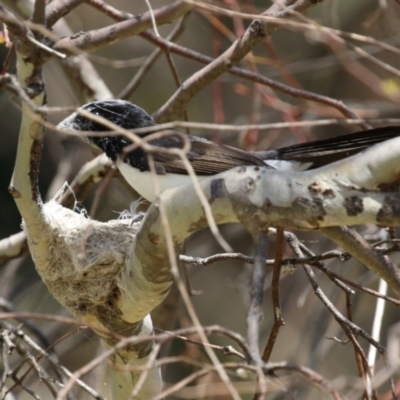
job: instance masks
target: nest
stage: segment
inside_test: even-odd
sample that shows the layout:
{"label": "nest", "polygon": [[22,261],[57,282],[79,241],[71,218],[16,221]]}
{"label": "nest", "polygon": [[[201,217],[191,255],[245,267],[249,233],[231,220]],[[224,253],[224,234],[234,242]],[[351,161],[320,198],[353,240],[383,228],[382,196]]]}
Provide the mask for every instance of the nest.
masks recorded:
{"label": "nest", "polygon": [[49,243],[46,256],[35,257],[35,246],[38,240],[28,236],[28,241],[39,274],[55,298],[72,314],[82,321],[93,323],[101,322],[105,317],[104,312],[118,314],[117,303],[121,289],[122,276],[131,255],[133,242],[139,225],[134,215],[125,213],[123,218],[106,222],[101,222],[88,218],[85,211],[78,212],[65,208],[53,200],[43,206],[48,229],[39,240],[45,240]]}

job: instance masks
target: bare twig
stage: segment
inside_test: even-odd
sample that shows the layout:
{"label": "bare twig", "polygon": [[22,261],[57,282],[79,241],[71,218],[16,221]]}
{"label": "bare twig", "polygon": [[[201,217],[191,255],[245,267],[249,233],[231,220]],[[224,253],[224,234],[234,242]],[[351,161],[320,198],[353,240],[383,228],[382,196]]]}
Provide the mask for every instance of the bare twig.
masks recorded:
{"label": "bare twig", "polygon": [[129,400],[134,400],[138,395],[145,382],[147,377],[151,367],[152,368],[153,368],[161,346],[158,342],[153,348],[146,364],[145,367],[146,368],[142,373],[137,381],[135,386],[133,390],[130,395]]}
{"label": "bare twig", "polygon": [[[362,120],[341,101],[311,92],[294,88],[259,74],[237,67],[231,67],[226,72],[245,79],[267,86],[296,98],[301,98],[309,101],[313,101],[319,103],[332,107],[340,111],[345,117],[356,119],[360,122],[356,124],[365,129],[367,129],[369,125]],[[171,42],[168,42],[161,38],[157,38],[150,32],[147,31],[140,34],[146,39],[159,46],[168,47],[170,51],[200,62],[204,64],[210,64],[213,60],[212,58],[188,49]]]}
{"label": "bare twig", "polygon": [[282,315],[280,299],[280,292],[279,288],[280,282],[280,276],[282,263],[283,243],[284,245],[283,238],[284,237],[282,228],[277,228],[276,240],[276,244],[275,261],[274,268],[271,285],[272,290],[271,294],[272,298],[272,304],[274,317],[274,321],[267,344],[262,355],[262,359],[264,362],[268,362],[270,357],[277,337],[279,332],[280,327],[284,325],[284,321]]}
{"label": "bare twig", "polygon": [[[159,207],[160,214],[165,233],[171,272],[175,279],[188,312],[193,322],[200,337],[204,343],[208,343],[207,339],[202,326],[193,307],[192,303],[182,280],[180,277],[176,259],[173,239],[171,234],[170,225],[165,209],[162,202],[160,202]],[[233,386],[229,378],[215,354],[213,350],[208,347],[204,347],[207,353],[217,370],[219,375],[230,393],[235,400],[240,400],[240,398]],[[154,187],[157,193],[158,182],[157,181],[154,160],[149,153],[148,157],[150,169],[152,173]],[[186,158],[184,152],[182,152],[182,159]],[[202,193],[201,188],[200,191]],[[206,202],[208,204],[207,199]]]}
{"label": "bare twig", "polygon": [[336,227],[332,228],[324,228],[320,231],[353,256],[361,261],[370,269],[382,278],[386,280],[395,291],[399,291],[400,283],[400,269],[388,258],[368,244],[355,230],[347,227]]}
{"label": "bare twig", "polygon": [[[182,114],[190,100],[203,88],[223,73],[231,69],[236,64],[264,39],[277,29],[277,25],[260,20],[254,20],[244,34],[227,50],[220,56],[186,80],[176,93],[159,109],[155,115],[156,121],[163,122],[176,119]],[[277,6],[276,3],[266,12],[279,19],[284,19],[292,15],[287,9],[280,10],[281,5]],[[293,9],[300,12],[312,7],[316,3],[306,0],[299,0],[293,5]]]}
{"label": "bare twig", "polygon": [[48,353],[39,346],[27,335],[20,329],[16,329],[8,325],[8,329],[13,332],[15,336],[25,342],[28,346],[32,348],[58,369],[70,378],[74,377],[76,383],[83,389],[92,395],[96,399],[100,399],[98,400],[104,399],[99,394],[89,387],[77,377],[76,377],[67,369],[63,366]]}
{"label": "bare twig", "polygon": [[[243,354],[234,349],[232,346],[219,346],[217,345],[204,343],[200,341],[192,339],[179,335],[174,338],[188,343],[195,344],[202,347],[207,346],[208,346],[216,350],[219,350],[222,354],[227,355],[233,355],[241,358],[245,360],[249,360],[249,355],[247,355],[247,357]],[[165,332],[166,333],[167,331],[156,328],[155,329],[156,332],[164,333]],[[243,347],[244,344],[240,338],[236,338],[240,343]],[[235,336],[232,331],[230,333],[231,335]],[[173,332],[168,332],[173,335],[175,333]]]}
{"label": "bare twig", "polygon": [[[67,38],[61,39],[54,45],[54,49],[65,54],[70,54],[76,52],[76,50],[92,52],[99,48],[138,34],[152,26],[152,18],[149,11],[138,18],[134,18],[123,21],[107,27],[75,35]],[[154,16],[158,25],[172,22],[189,11],[193,6],[182,2],[178,0],[171,4],[154,11]],[[91,0],[87,3],[96,7],[100,2],[97,0]],[[43,54],[41,61],[43,63],[49,59],[48,55]]]}
{"label": "bare twig", "polygon": [[[115,97],[123,99],[128,99],[140,84],[145,76],[151,69],[159,57],[162,53],[162,48],[158,47],[150,54],[132,79],[120,93]],[[166,39],[168,41],[172,41],[176,40],[183,31],[185,17],[182,17]]]}
{"label": "bare twig", "polygon": [[46,28],[50,28],[59,20],[81,4],[85,2],[85,0],[54,0],[46,6]]}
{"label": "bare twig", "polygon": [[35,0],[34,5],[34,9],[32,17],[32,23],[40,25],[44,25],[45,21],[45,14],[46,0]]}
{"label": "bare twig", "polygon": [[267,246],[267,234],[261,230],[257,235],[255,249],[254,263],[250,293],[250,304],[247,316],[247,336],[252,357],[255,363],[261,363],[261,358],[259,350],[259,326],[263,316],[262,305],[266,271],[265,265]]}

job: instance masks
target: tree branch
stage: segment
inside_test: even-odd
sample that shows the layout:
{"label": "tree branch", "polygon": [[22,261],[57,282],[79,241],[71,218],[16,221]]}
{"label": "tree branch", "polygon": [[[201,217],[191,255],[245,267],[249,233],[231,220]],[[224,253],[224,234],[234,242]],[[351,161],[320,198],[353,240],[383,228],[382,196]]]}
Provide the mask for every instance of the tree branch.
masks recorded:
{"label": "tree branch", "polygon": [[[186,80],[170,99],[156,112],[154,116],[158,122],[164,122],[177,119],[181,116],[190,100],[202,89],[219,76],[229,70],[251,51],[251,50],[277,29],[277,25],[263,20],[255,20],[250,25],[243,35],[238,39],[220,56]],[[281,10],[282,4],[278,2],[271,6],[263,15],[273,16],[282,19],[292,17],[292,11],[302,12],[315,5],[316,1],[302,0],[298,0],[293,5]],[[285,5],[293,2],[289,1],[284,1]]]}
{"label": "tree branch", "polygon": [[[70,55],[76,53],[76,50],[92,52],[100,48],[117,42],[140,33],[152,27],[152,21],[150,12],[147,12],[142,15],[106,27],[91,31],[84,32],[65,38],[61,39],[54,44],[54,50]],[[178,0],[171,4],[154,11],[154,16],[158,25],[164,24],[172,22],[189,11],[193,6]],[[40,62],[43,63],[49,60],[50,55],[42,53]]]}

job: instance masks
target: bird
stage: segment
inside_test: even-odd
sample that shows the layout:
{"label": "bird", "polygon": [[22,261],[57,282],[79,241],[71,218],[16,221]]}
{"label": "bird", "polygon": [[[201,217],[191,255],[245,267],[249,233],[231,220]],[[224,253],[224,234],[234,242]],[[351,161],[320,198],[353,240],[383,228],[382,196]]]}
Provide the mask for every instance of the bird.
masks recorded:
{"label": "bird", "polygon": [[[366,130],[325,139],[307,142],[270,150],[250,152],[175,130],[169,130],[161,137],[148,142],[152,145],[168,149],[175,148],[183,148],[184,144],[183,134],[190,143],[190,149],[186,156],[199,180],[212,176],[238,166],[263,166],[274,170],[303,171],[320,167],[353,155],[371,146],[400,135],[400,126],[389,126]],[[104,152],[108,158],[117,163],[118,168],[125,179],[142,197],[151,202],[158,196],[153,187],[151,174],[147,154],[140,146],[129,152],[123,149],[133,143],[127,137],[117,134],[102,124],[75,112],[58,124],[57,129],[85,132],[82,136],[90,143]],[[128,101],[116,99],[94,101],[82,106],[82,110],[104,118],[126,130],[133,130],[146,127],[151,130],[137,135],[143,138],[160,130],[152,117],[143,109]],[[190,184],[192,181],[184,164],[178,155],[164,152],[155,152],[153,156],[160,192],[173,188]]]}

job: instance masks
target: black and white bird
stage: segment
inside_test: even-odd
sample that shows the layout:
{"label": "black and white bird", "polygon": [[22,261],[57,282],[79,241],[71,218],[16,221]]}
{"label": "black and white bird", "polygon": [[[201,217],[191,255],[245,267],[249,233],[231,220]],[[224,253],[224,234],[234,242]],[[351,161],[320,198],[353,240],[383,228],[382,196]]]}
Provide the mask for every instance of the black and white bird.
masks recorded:
{"label": "black and white bird", "polygon": [[[394,126],[374,129],[285,147],[278,149],[255,152],[249,152],[226,145],[214,143],[205,139],[191,135],[186,135],[192,145],[187,157],[199,180],[239,166],[267,166],[274,169],[292,171],[302,171],[322,166],[350,156],[363,150],[373,145],[400,135],[400,126]],[[124,136],[110,133],[106,136],[95,135],[91,136],[89,132],[106,132],[110,129],[77,113],[73,113],[58,125],[58,129],[67,130],[82,131],[90,142],[99,148],[114,162],[122,158],[117,165],[121,173],[130,185],[142,196],[152,202],[156,197],[153,187],[146,152],[139,147],[125,155],[123,149],[133,143]],[[121,100],[93,101],[80,108],[103,118],[125,129],[130,130],[147,127],[155,127],[150,133],[140,133],[142,137],[158,131],[157,125],[151,116],[141,108],[129,102]],[[190,184],[191,180],[181,159],[177,156],[160,152],[153,154],[161,193],[168,189]],[[161,138],[150,141],[152,145],[167,148],[183,148],[183,140],[181,136],[173,135],[174,130],[170,130],[171,134],[166,135]]]}

